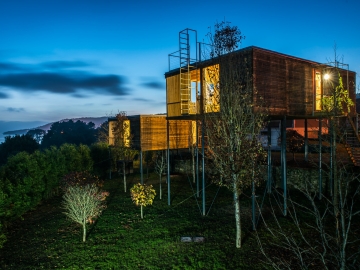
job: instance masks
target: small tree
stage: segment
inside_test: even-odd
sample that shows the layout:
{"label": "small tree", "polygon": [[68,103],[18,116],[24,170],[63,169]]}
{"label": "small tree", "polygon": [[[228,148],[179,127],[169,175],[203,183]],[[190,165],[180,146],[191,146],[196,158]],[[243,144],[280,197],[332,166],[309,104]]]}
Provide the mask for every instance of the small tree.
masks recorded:
{"label": "small tree", "polygon": [[122,167],[121,169],[123,173],[124,191],[127,192],[126,173],[126,161],[131,160],[136,156],[138,152],[131,148],[132,142],[132,136],[130,132],[130,122],[127,117],[126,112],[119,112],[116,116],[116,121],[113,126],[114,141],[114,145],[112,149],[112,155],[115,160],[115,165],[117,160],[123,160]]}
{"label": "small tree", "polygon": [[258,166],[258,158],[263,155],[263,149],[258,138],[266,116],[261,108],[254,106],[254,95],[256,91],[252,86],[252,77],[248,59],[244,55],[231,53],[236,49],[243,38],[240,31],[237,27],[232,27],[226,22],[215,25],[215,33],[210,35],[210,40],[212,47],[214,65],[206,68],[205,73],[206,86],[209,92],[205,100],[205,109],[204,120],[208,146],[208,156],[211,169],[216,172],[213,176],[213,181],[230,189],[233,193],[235,211],[236,233],[236,247],[241,248],[240,194],[257,180]]}
{"label": "small tree", "polygon": [[154,163],[154,167],[155,171],[159,176],[159,180],[160,185],[159,187],[159,191],[160,201],[162,198],[162,176],[165,170],[167,165],[165,156],[164,151],[159,151],[155,156]]}
{"label": "small tree", "polygon": [[83,242],[87,241],[86,240],[86,227],[87,223],[92,224],[97,217],[101,215],[102,211],[107,207],[104,202],[109,193],[101,191],[100,189],[93,184],[89,185],[81,186],[78,185],[68,186],[63,197],[62,207],[65,211],[64,214],[73,221],[82,225],[83,231]]}
{"label": "small tree", "polygon": [[130,189],[132,201],[138,206],[139,204],[141,208],[141,218],[143,218],[143,207],[147,206],[148,205],[152,205],[154,199],[156,195],[156,193],[152,185],[146,186],[148,185],[144,184],[139,183],[135,185]]}

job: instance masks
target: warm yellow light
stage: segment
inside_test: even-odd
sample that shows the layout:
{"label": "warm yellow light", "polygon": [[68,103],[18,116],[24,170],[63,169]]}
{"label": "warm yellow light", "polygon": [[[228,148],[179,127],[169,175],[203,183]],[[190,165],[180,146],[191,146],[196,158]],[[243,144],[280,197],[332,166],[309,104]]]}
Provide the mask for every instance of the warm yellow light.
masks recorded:
{"label": "warm yellow light", "polygon": [[331,77],[330,76],[327,72],[324,76],[324,79],[327,80]]}

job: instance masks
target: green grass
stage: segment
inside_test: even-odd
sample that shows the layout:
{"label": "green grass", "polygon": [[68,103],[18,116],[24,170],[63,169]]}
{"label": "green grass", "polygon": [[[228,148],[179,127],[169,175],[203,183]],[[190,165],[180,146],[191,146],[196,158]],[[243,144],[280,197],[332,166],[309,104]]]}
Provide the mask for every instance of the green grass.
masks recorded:
{"label": "green grass", "polygon": [[[24,215],[24,219],[14,222],[8,230],[8,240],[0,254],[0,269],[54,269],[58,268],[73,269],[265,269],[260,260],[260,254],[257,248],[256,240],[251,236],[249,210],[242,216],[244,236],[243,246],[240,250],[235,247],[235,222],[232,207],[232,193],[225,188],[220,189],[208,215],[203,217],[200,212],[202,199],[192,196],[192,189],[187,178],[177,177],[171,178],[171,189],[172,197],[171,206],[168,206],[167,195],[167,185],[163,182],[163,199],[159,200],[157,178],[153,174],[147,183],[153,183],[157,193],[153,205],[144,208],[144,219],[140,219],[140,209],[131,202],[130,193],[124,193],[121,179],[107,180],[104,189],[109,191],[108,206],[96,223],[88,228],[87,242],[83,243],[81,227],[67,219],[60,207],[61,197],[56,197],[44,202],[34,210]],[[206,207],[208,210],[219,188],[211,185],[206,190]],[[184,243],[180,241],[181,236],[205,236],[205,243]],[[139,181],[139,177],[131,176],[128,182],[128,189],[134,184]],[[242,201],[245,210],[249,207],[250,201],[246,198]]]}

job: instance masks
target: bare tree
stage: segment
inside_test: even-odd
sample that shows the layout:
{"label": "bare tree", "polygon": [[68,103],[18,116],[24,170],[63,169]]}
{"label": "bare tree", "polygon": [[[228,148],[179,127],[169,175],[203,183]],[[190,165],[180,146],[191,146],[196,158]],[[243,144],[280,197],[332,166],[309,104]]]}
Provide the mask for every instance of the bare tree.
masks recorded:
{"label": "bare tree", "polygon": [[159,190],[159,195],[161,200],[162,198],[162,176],[166,169],[167,164],[164,151],[158,151],[156,155],[154,155],[154,168],[156,172],[159,176],[159,184],[160,182]]}
{"label": "bare tree", "polygon": [[228,22],[215,25],[215,33],[209,35],[214,54],[213,65],[206,68],[205,75],[207,90],[205,101],[205,110],[204,119],[208,145],[208,157],[215,171],[213,181],[232,190],[235,209],[236,231],[236,247],[241,248],[241,231],[240,196],[244,189],[248,188],[257,179],[258,164],[257,159],[262,154],[263,150],[258,138],[266,116],[261,109],[254,106],[253,97],[255,89],[252,88],[252,77],[247,60],[243,55],[232,53],[239,45],[243,37],[237,27],[231,27]]}
{"label": "bare tree", "polygon": [[126,162],[132,160],[137,155],[137,151],[131,148],[132,142],[132,136],[130,132],[130,122],[127,117],[126,112],[120,112],[115,116],[116,120],[112,127],[112,129],[114,136],[114,145],[112,149],[112,155],[116,165],[116,161],[121,160],[122,162],[122,166],[121,170],[123,175],[124,189],[125,193],[127,191],[126,172]]}
{"label": "bare tree", "polygon": [[[343,125],[350,125],[351,118],[344,117],[349,111],[354,102],[349,98],[348,91],[343,88],[341,76],[336,87],[333,86],[333,94],[322,101],[329,120],[329,132],[331,150],[330,157],[330,162],[323,162],[321,171],[324,179],[328,180],[328,189],[327,193],[322,193],[322,183],[311,179],[307,173],[297,175],[298,179],[294,179],[298,184],[294,185],[292,193],[296,194],[296,197],[288,196],[288,218],[285,224],[282,220],[282,214],[276,209],[282,194],[277,194],[270,198],[271,219],[262,218],[266,230],[270,233],[271,239],[258,237],[260,249],[269,264],[275,269],[359,269],[360,261],[359,235],[360,231],[360,208],[358,203],[360,198],[360,180],[358,169],[350,163],[345,151],[347,132]],[[275,254],[269,250],[275,247],[279,251]],[[360,142],[358,134],[356,139]]]}
{"label": "bare tree", "polygon": [[[360,183],[358,173],[344,166],[338,172],[339,181],[337,191],[339,199],[336,206],[332,197],[324,194],[320,202],[315,191],[317,187],[303,175],[298,179],[304,185],[295,187],[297,198],[288,197],[288,217],[286,223],[282,217],[281,210],[276,207],[281,204],[278,193],[270,198],[271,220],[263,219],[265,231],[270,232],[270,236],[257,238],[260,245],[260,249],[266,260],[274,269],[358,269],[360,254],[359,241],[359,221],[360,211],[358,205],[360,197]],[[276,253],[271,251],[277,249]],[[333,210],[338,207],[338,211]]]}
{"label": "bare tree", "polygon": [[105,206],[104,199],[108,196],[108,192],[104,192],[100,191],[98,187],[93,184],[82,186],[78,185],[68,186],[63,196],[62,206],[65,211],[64,214],[73,221],[78,223],[82,225],[83,229],[83,242],[87,241],[86,240],[86,227],[87,223],[93,223],[93,220],[98,217],[101,213]]}

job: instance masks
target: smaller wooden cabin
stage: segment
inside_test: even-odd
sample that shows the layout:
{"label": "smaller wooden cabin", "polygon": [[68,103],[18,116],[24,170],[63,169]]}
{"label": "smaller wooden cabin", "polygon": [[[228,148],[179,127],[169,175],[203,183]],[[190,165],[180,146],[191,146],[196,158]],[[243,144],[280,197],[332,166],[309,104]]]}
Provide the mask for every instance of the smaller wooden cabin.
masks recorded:
{"label": "smaller wooden cabin", "polygon": [[[171,120],[167,121],[166,115],[133,115],[127,117],[129,132],[131,135],[131,146],[138,150],[145,151],[168,150],[167,138],[169,129],[169,149],[186,149],[190,147],[193,142],[195,142],[194,121],[188,120],[183,120],[177,121]],[[114,144],[113,124],[116,118],[109,118],[109,144],[112,145]]]}

